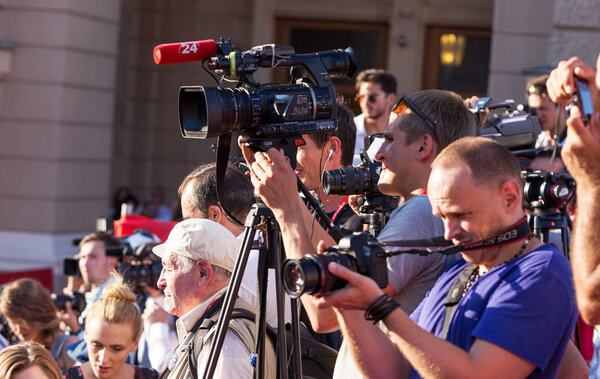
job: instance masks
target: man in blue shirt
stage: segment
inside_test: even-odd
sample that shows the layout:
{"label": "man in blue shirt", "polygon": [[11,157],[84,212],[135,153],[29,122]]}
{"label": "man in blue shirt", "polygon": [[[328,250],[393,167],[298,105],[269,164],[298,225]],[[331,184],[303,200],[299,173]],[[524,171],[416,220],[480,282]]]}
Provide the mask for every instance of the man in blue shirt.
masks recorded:
{"label": "man in blue shirt", "polygon": [[[463,246],[462,259],[443,274],[410,318],[369,279],[333,263],[327,267],[333,274],[347,280],[349,285],[321,299],[321,306],[334,306],[343,320],[342,327],[349,330],[351,350],[360,369],[366,377],[388,375],[418,377],[514,377],[555,378],[577,318],[569,263],[553,245],[544,245],[528,231],[521,203],[521,182],[518,162],[509,151],[493,141],[478,137],[465,137],[451,144],[441,152],[433,163],[427,189],[434,215],[440,216],[444,222],[445,238]],[[367,329],[352,309],[367,309],[365,316],[374,321],[383,321],[389,332],[385,334],[375,327]],[[451,316],[445,321],[446,312]]]}

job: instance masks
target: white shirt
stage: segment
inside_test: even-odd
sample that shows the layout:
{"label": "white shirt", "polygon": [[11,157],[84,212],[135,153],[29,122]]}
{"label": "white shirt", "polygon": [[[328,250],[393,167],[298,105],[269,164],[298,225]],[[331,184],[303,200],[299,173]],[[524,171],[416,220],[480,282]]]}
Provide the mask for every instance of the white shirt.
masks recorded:
{"label": "white shirt", "polygon": [[364,148],[364,140],[367,134],[364,124],[365,115],[364,113],[354,117],[354,121],[356,126],[356,140],[354,154],[355,156],[359,156],[360,150]]}
{"label": "white shirt", "polygon": [[[139,340],[137,356],[139,364],[145,367],[149,366],[161,373],[165,370],[173,353],[178,343],[177,335],[175,331],[170,328],[173,326],[173,316],[169,314],[169,323],[158,322],[151,324],[145,321],[143,330]],[[150,296],[146,302],[146,308],[151,304],[155,303],[164,308],[164,296],[155,299]]]}
{"label": "white shirt", "polygon": [[[251,249],[238,293],[238,296],[247,302],[253,307],[256,307],[258,298],[257,293],[257,274],[259,258],[259,251],[256,249]],[[266,303],[266,322],[273,328],[277,328],[277,307],[276,284],[275,269],[268,269]],[[284,320],[291,320],[291,309],[289,296],[285,293],[284,306]],[[260,237],[259,233],[255,233],[255,241]],[[237,238],[243,240],[244,232]]]}
{"label": "white shirt", "polygon": [[[246,378],[251,379],[253,376],[253,368],[250,364],[249,351],[241,340],[231,330],[227,330],[225,337],[216,367],[213,378]],[[208,299],[191,310],[176,321],[176,326],[178,338],[180,343],[184,340],[186,336],[200,318],[214,301],[224,294],[227,288],[223,288]],[[206,334],[203,341],[204,345],[197,360],[197,377],[201,379],[204,375],[204,371],[207,366],[209,357],[213,342],[213,338],[216,334],[216,326]]]}

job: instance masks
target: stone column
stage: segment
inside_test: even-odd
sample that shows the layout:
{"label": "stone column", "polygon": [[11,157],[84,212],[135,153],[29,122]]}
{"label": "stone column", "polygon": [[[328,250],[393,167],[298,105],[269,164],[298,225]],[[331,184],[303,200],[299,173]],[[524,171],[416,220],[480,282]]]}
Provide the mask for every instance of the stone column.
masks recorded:
{"label": "stone column", "polygon": [[63,256],[72,254],[77,250],[70,246],[70,240],[94,230],[96,217],[107,215],[107,195],[110,183],[118,38],[121,0],[85,1],[1,0],[0,5],[0,41],[10,44],[12,53],[10,70],[0,81],[0,260],[4,271],[52,267],[56,278],[62,273],[61,262]]}
{"label": "stone column", "polygon": [[518,102],[524,102],[527,79],[522,73],[523,68],[538,66],[543,66],[547,63],[546,56],[548,41],[552,32],[552,25],[554,0],[494,0],[494,15],[488,91],[490,97],[496,100],[514,99]]}

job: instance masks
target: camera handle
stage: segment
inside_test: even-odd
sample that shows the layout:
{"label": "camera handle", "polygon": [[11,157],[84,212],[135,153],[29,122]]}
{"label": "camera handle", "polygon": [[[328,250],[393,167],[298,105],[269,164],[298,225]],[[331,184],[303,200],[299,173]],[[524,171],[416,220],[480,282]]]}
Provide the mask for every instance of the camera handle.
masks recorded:
{"label": "camera handle", "polygon": [[[257,360],[255,368],[255,378],[263,379],[265,375],[264,367],[266,335],[266,301],[267,267],[274,267],[276,274],[276,287],[278,326],[276,353],[277,359],[277,378],[288,379],[287,362],[287,354],[285,333],[284,296],[282,282],[280,275],[284,253],[280,230],[272,211],[258,197],[246,219],[243,240],[229,285],[227,290],[219,319],[217,325],[217,331],[214,342],[211,348],[207,366],[204,372],[203,379],[209,379],[213,377],[222,347],[247,262],[257,228],[263,229],[266,248],[259,248],[259,268],[257,273],[259,286],[258,297],[260,309],[256,317],[256,346]],[[298,299],[291,299],[292,333],[294,346],[291,360],[294,365],[295,378],[302,378],[302,373],[300,354],[300,343],[298,305]],[[269,260],[272,264],[266,265]]]}

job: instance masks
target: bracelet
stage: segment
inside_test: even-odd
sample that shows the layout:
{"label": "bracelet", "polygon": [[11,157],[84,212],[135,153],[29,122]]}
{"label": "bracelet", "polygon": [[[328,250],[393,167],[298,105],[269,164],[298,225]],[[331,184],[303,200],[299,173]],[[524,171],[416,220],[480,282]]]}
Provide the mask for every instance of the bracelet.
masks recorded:
{"label": "bracelet", "polygon": [[389,315],[394,310],[399,307],[399,304],[387,294],[384,293],[375,300],[365,311],[364,318],[369,321],[373,321],[373,324],[375,324],[383,319]]}

